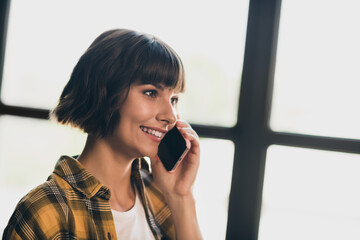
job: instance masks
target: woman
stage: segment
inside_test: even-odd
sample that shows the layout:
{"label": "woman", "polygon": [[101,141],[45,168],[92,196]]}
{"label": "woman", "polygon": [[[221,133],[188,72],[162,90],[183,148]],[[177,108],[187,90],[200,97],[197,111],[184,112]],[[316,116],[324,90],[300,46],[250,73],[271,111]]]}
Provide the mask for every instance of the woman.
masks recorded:
{"label": "woman", "polygon": [[[55,169],[46,182],[28,193],[18,204],[4,232],[3,238],[8,239],[173,239],[201,239],[196,215],[194,198],[191,189],[195,179],[199,165],[200,152],[198,136],[188,124],[177,116],[177,102],[180,94],[185,88],[184,70],[181,61],[175,52],[163,42],[152,36],[125,29],[117,29],[105,32],[97,37],[80,59],[74,69],[70,79],[62,93],[57,107],[52,111],[52,117],[62,124],[68,124],[80,128],[88,134],[85,146],[81,154],[75,157],[63,156],[58,160]],[[184,159],[174,172],[167,172],[157,156],[158,145],[166,133],[176,125],[186,140],[191,143],[191,147]],[[150,156],[152,173],[150,173],[148,164],[142,157]]]}

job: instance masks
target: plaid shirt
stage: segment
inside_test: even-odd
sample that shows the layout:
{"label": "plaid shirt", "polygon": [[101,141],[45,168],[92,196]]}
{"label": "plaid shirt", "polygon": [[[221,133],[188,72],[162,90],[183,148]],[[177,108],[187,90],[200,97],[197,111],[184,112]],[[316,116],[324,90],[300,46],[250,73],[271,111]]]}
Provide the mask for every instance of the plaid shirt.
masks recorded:
{"label": "plaid shirt", "polygon": [[[111,193],[109,189],[103,185],[94,177],[75,159],[67,156],[62,156],[57,163],[53,172],[45,183],[34,189],[22,199],[21,199],[9,221],[8,225],[4,231],[3,239],[116,239],[116,233],[110,206],[109,201]],[[175,239],[175,231],[171,216],[170,210],[164,202],[163,196],[153,184],[152,177],[149,171],[149,167],[146,161],[137,159],[133,162],[132,169],[132,180],[135,184],[140,194],[147,220],[156,239]]]}

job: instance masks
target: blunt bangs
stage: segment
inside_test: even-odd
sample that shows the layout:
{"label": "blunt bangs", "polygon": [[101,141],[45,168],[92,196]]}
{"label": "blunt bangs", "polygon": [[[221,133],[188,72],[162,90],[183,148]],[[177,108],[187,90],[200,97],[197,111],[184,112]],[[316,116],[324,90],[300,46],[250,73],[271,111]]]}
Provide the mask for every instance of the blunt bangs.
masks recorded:
{"label": "blunt bangs", "polygon": [[140,54],[139,58],[135,64],[137,65],[137,69],[135,75],[136,82],[141,82],[139,83],[145,84],[162,85],[169,88],[173,89],[177,92],[185,92],[185,82],[184,69],[181,60],[174,50],[164,43],[157,39],[153,37],[149,41],[147,45]]}

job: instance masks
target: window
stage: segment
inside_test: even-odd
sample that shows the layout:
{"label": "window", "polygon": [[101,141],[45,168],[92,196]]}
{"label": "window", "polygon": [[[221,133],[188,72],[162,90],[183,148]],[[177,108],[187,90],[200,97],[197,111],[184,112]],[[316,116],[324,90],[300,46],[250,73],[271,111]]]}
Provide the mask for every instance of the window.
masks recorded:
{"label": "window", "polygon": [[[107,0],[102,2],[85,0],[74,1],[70,0],[53,1],[39,0],[28,2],[13,0],[3,4],[4,12],[9,4],[9,13],[1,88],[0,123],[0,163],[1,169],[0,184],[1,190],[9,196],[1,206],[0,230],[1,234],[16,204],[24,194],[37,185],[43,182],[52,171],[57,160],[62,154],[73,155],[81,152],[86,136],[75,129],[58,125],[46,120],[48,111],[54,107],[78,59],[94,39],[103,31],[114,28],[128,28],[153,34],[168,43],[181,57],[185,66],[187,81],[187,92],[181,97],[179,109],[182,117],[204,130],[211,124],[221,129],[226,129],[236,124],[240,83],[245,42],[248,6],[248,1],[192,1],[188,0],[178,2],[161,0],[147,1],[123,1]],[[231,182],[234,147],[232,139],[222,139],[215,135],[201,134],[202,166],[193,190],[196,196],[200,227],[205,239],[220,239],[225,237],[229,195]],[[210,221],[207,214],[211,211],[218,221]]]}
{"label": "window", "polygon": [[360,32],[357,28],[360,17],[358,13],[360,4],[354,1],[303,1],[299,2],[283,1],[282,6],[275,76],[273,105],[271,122],[271,126],[274,130],[318,135],[360,139],[360,110],[359,106],[360,98],[359,92],[360,86],[360,74],[358,68],[360,61],[358,57],[360,53]]}
{"label": "window", "polygon": [[[78,153],[84,141],[84,136],[73,129],[66,129],[45,120],[49,110],[53,107],[77,60],[93,39],[106,28],[125,27],[152,33],[170,44],[183,59],[187,73],[188,88],[180,103],[181,116],[190,121],[201,138],[202,155],[201,166],[195,188],[200,226],[205,239],[259,239],[263,240],[339,238],[340,229],[344,229],[340,238],[358,238],[359,210],[357,204],[360,195],[357,189],[360,148],[358,77],[359,33],[357,25],[360,5],[355,1],[283,1],[279,0],[221,1],[121,1],[57,1],[34,0],[28,3],[12,0],[9,10],[9,0],[0,3],[0,23],[7,35],[0,40],[7,43],[0,56],[4,56],[0,104],[0,184],[1,191],[7,191],[15,203],[30,187],[42,181],[53,167],[58,155]],[[23,172],[8,174],[20,164],[27,166],[31,162],[40,171],[37,177],[26,176]],[[0,234],[11,210],[1,208]],[[41,146],[45,146],[46,154],[41,154]],[[292,232],[287,231],[281,224],[285,224]],[[28,156],[25,162],[21,154]],[[9,25],[6,24],[9,11]],[[4,208],[13,206],[2,204]],[[294,236],[295,231],[302,233]]]}
{"label": "window", "polygon": [[[360,167],[359,141],[350,149],[340,148],[347,141],[352,144],[351,139],[360,139],[360,128],[358,123],[360,119],[359,102],[360,76],[356,66],[360,64],[358,56],[360,52],[359,42],[360,34],[357,26],[360,18],[357,13],[360,7],[356,1],[282,1],[273,97],[270,124],[273,131],[301,134],[316,135],[305,140],[307,148],[290,147],[273,145],[267,150],[262,207],[260,220],[259,239],[264,240],[277,239],[355,239],[360,237],[358,227],[360,220],[360,210],[357,203],[360,198],[360,192],[357,186]],[[285,138],[282,144],[302,147],[300,141],[291,145]],[[318,140],[323,141],[323,146],[315,146]],[[341,151],[323,151],[328,149]],[[311,148],[318,148],[324,150],[315,150]],[[330,145],[336,148],[331,149]]]}

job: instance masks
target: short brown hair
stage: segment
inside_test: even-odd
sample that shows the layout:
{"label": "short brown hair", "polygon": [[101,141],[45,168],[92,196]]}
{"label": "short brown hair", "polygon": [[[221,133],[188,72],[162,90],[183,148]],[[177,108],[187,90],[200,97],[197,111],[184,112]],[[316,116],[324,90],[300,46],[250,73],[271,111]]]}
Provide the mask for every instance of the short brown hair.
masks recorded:
{"label": "short brown hair", "polygon": [[70,78],[61,95],[58,104],[51,114],[51,117],[63,124],[70,124],[81,129],[88,134],[92,134],[98,137],[104,137],[112,134],[120,118],[119,109],[122,103],[126,98],[131,84],[138,83],[160,85],[174,89],[179,92],[183,92],[185,88],[185,84],[184,67],[179,57],[174,50],[165,43],[153,36],[125,29],[116,29],[107,31],[98,36],[82,56],[74,68]]}

